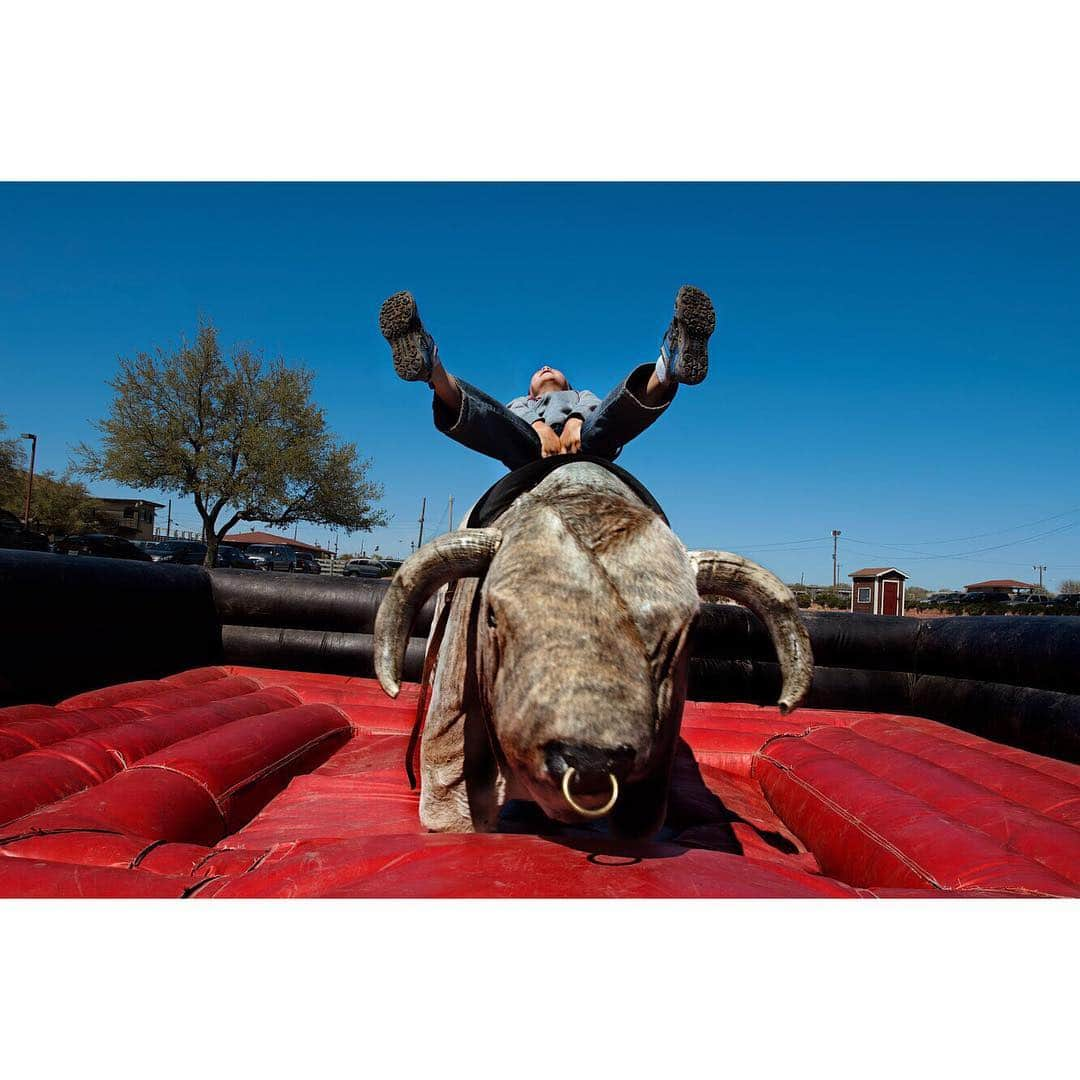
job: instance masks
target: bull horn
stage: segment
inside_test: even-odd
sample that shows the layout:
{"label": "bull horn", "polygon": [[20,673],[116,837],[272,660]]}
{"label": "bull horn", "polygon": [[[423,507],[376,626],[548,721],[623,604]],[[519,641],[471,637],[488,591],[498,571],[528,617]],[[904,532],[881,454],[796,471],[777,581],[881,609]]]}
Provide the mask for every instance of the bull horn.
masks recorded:
{"label": "bull horn", "polygon": [[778,704],[782,713],[786,714],[798,706],[809,691],[813,676],[813,657],[809,636],[802,621],[792,592],[772,573],[754,562],[728,552],[707,550],[687,552],[695,571],[699,594],[719,594],[739,602],[752,610],[765,624],[777,652],[782,676],[782,689]]}
{"label": "bull horn", "polygon": [[501,531],[491,528],[463,529],[440,536],[419,549],[399,567],[377,612],[374,627],[374,669],[381,686],[392,699],[398,695],[408,636],[417,612],[427,599],[441,586],[457,578],[477,576],[485,571],[501,542]]}

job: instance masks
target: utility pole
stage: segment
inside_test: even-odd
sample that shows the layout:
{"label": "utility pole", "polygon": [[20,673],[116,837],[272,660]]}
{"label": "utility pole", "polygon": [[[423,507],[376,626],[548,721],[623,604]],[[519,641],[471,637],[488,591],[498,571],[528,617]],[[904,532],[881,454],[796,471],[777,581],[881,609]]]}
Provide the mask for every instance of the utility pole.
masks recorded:
{"label": "utility pole", "polygon": [[832,557],[833,565],[833,589],[835,590],[838,584],[837,544],[841,534],[841,530],[832,529],[833,545],[833,553]]}
{"label": "utility pole", "polygon": [[167,523],[166,530],[166,538],[169,538],[171,534],[171,526],[172,522],[171,511],[171,498],[168,501]]}
{"label": "utility pole", "polygon": [[32,440],[32,445],[25,503],[24,522],[24,528],[29,529],[32,488],[36,454],[36,449],[37,435],[32,433],[22,433],[19,438]]}
{"label": "utility pole", "polygon": [[423,534],[426,505],[426,497],[422,497],[422,506],[419,521],[419,535],[417,543],[417,548],[421,547],[423,543]]}
{"label": "utility pole", "polygon": [[452,494],[449,496],[448,519],[448,531],[453,531],[453,506],[454,498]]}
{"label": "utility pole", "polygon": [[1040,593],[1044,592],[1043,583],[1043,575],[1048,566],[1041,564],[1037,564],[1033,566],[1033,570],[1037,571],[1039,576],[1039,589]]}

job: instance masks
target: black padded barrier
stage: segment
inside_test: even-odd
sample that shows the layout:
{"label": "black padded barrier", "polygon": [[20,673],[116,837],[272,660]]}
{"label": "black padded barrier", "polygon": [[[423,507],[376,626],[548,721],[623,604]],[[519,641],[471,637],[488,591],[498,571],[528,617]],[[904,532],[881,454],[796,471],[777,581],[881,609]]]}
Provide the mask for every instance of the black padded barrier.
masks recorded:
{"label": "black padded barrier", "polygon": [[[215,569],[103,558],[0,550],[0,706],[29,703],[51,704],[83,691],[140,679],[156,679],[190,668],[223,663],[370,676],[373,672],[370,637],[376,613],[389,581]],[[419,679],[426,633],[434,601],[421,610],[406,656],[405,678]]]}
{"label": "black padded barrier", "polygon": [[[214,601],[220,621],[227,624],[341,631],[347,633],[372,633],[376,613],[390,583],[389,579],[348,578],[277,572],[261,572],[222,569],[210,573]],[[430,600],[419,613],[412,630],[413,636],[427,636],[435,600]]]}
{"label": "black padded barrier", "polygon": [[[199,568],[0,549],[0,704],[51,703],[81,691],[137,679],[156,678],[206,664],[226,663],[367,676],[372,672],[371,632],[387,581]],[[807,706],[919,715],[1037,753],[1080,763],[1080,618],[1057,616],[977,616],[934,619],[803,612],[815,655],[815,678]],[[746,608],[706,603],[693,634],[689,694],[692,699],[774,703],[780,690],[775,654],[762,623]],[[433,602],[428,602],[412,632],[404,672],[406,679],[419,678]]]}
{"label": "black padded barrier", "polygon": [[207,573],[198,567],[159,565],[107,558],[66,556],[48,553],[0,550],[0,704],[51,703],[83,691],[137,679],[156,679],[185,669],[222,662],[220,628]]}
{"label": "black padded barrier", "polygon": [[[374,677],[373,640],[371,634],[258,626],[226,625],[222,627],[223,649],[229,664],[270,667],[286,670],[297,670],[366,677]],[[412,637],[408,643],[402,677],[408,681],[420,681],[426,646],[426,638]]]}
{"label": "black padded barrier", "polygon": [[[804,612],[800,614],[810,634],[815,661],[814,683],[805,703],[807,707],[901,713],[926,717],[1019,748],[1073,762],[1080,760],[1080,619],[1063,616],[978,616],[935,619]],[[774,652],[763,624],[749,611],[738,606],[709,604],[704,606],[692,642],[689,696],[695,700],[746,701],[764,705],[776,702],[781,681]]]}

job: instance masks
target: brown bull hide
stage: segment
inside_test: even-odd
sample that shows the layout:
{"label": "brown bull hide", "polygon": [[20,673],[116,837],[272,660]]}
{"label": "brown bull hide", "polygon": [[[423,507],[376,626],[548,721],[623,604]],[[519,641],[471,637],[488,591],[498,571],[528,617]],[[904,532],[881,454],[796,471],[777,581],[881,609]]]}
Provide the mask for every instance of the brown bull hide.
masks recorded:
{"label": "brown bull hide", "polygon": [[[563,779],[582,784],[575,802],[583,808],[605,802],[609,783],[619,793],[609,819],[619,835],[648,836],[663,823],[672,761],[685,700],[689,634],[699,609],[697,566],[669,528],[624,483],[600,466],[580,461],[560,467],[512,504],[489,530],[463,530],[425,546],[401,567],[379,613],[375,629],[377,674],[388,692],[397,693],[400,649],[413,611],[433,589],[465,572],[455,588],[439,653],[421,747],[421,820],[434,831],[491,831],[508,798],[531,798],[550,817],[570,824],[583,819],[564,797]],[[727,553],[708,553],[711,578],[722,572],[731,590],[766,618],[785,669],[785,702],[794,706],[808,689],[812,657],[790,592],[766,571]]]}

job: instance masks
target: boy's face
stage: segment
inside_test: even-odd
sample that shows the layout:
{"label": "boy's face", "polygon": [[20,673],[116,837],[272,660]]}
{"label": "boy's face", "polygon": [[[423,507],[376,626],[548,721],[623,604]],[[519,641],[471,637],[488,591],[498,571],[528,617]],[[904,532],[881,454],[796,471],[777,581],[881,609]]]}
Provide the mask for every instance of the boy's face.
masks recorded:
{"label": "boy's face", "polygon": [[533,397],[538,397],[545,393],[561,390],[566,390],[569,386],[568,381],[563,373],[549,365],[545,365],[534,373],[530,381],[529,394]]}

